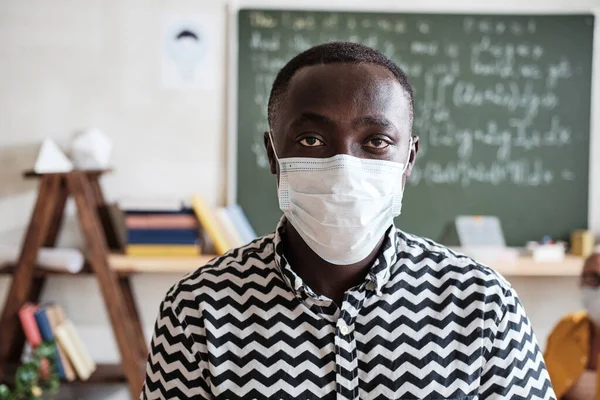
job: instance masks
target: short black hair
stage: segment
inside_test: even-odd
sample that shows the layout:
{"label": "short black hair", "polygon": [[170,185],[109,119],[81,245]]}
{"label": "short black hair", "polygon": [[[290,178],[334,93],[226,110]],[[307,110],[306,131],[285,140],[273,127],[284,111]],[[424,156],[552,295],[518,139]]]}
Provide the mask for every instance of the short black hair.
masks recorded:
{"label": "short black hair", "polygon": [[383,54],[377,50],[361,44],[349,42],[332,42],[315,46],[299,54],[289,61],[278,73],[271,89],[268,105],[268,121],[270,126],[272,126],[277,106],[285,93],[289,83],[297,71],[305,67],[323,64],[332,64],[336,63],[353,64],[363,63],[368,64],[376,64],[384,67],[392,73],[406,92],[410,103],[411,120],[413,116],[414,104],[413,89],[409,83],[406,75],[403,70]]}

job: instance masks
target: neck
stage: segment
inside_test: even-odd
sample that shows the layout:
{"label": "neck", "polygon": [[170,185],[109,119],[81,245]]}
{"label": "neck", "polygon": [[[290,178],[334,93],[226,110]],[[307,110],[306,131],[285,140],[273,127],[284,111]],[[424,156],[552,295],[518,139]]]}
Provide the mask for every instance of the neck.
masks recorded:
{"label": "neck", "polygon": [[316,293],[327,297],[335,301],[337,305],[341,306],[345,292],[363,282],[378,254],[384,238],[383,236],[373,251],[362,261],[349,265],[340,265],[332,264],[324,260],[311,250],[291,224],[286,221],[286,234],[283,240],[283,250],[294,272]]}

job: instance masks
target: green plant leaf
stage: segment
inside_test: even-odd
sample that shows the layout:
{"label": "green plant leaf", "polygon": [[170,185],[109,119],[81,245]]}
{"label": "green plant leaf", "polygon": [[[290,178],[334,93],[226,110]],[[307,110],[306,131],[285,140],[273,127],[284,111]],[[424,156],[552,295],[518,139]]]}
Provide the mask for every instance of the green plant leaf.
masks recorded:
{"label": "green plant leaf", "polygon": [[45,341],[38,347],[36,352],[39,357],[42,358],[54,358],[55,356],[56,350],[55,343],[52,341]]}
{"label": "green plant leaf", "polygon": [[30,387],[34,384],[37,383],[39,372],[36,368],[36,366],[32,363],[27,362],[18,368],[16,373],[15,380],[15,384],[17,388],[24,387],[22,388]]}
{"label": "green plant leaf", "polygon": [[[15,386],[13,392],[5,385],[0,385],[0,400],[33,400],[35,397],[33,393],[37,393],[40,389],[45,393],[42,397],[47,399],[49,395],[58,393],[60,382],[60,378],[58,374],[57,357],[56,345],[54,341],[46,341],[32,351],[30,359],[24,363],[17,369],[14,380]],[[44,380],[41,376],[41,371],[40,366],[43,360],[47,360],[50,368]],[[32,392],[33,387],[37,388]]]}
{"label": "green plant leaf", "polygon": [[0,384],[0,400],[9,400],[11,394],[10,390],[7,385],[3,384]]}

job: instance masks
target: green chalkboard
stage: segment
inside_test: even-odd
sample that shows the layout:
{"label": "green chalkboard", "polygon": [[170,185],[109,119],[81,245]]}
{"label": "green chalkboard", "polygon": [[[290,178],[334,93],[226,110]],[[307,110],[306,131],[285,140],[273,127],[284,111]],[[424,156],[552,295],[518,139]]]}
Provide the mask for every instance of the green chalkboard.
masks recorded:
{"label": "green chalkboard", "polygon": [[239,12],[238,98],[236,196],[258,234],[272,232],[281,215],[277,202],[275,178],[269,173],[262,135],[267,129],[266,108],[271,85],[279,69],[296,54],[316,44],[339,40],[359,42],[377,48],[400,65],[407,74],[415,92],[415,113],[414,134],[420,136],[421,148],[413,174],[406,188],[403,213],[395,222],[405,231],[437,239],[457,215],[494,215],[499,216],[508,245],[516,245],[548,235],[566,239],[573,229],[587,228],[591,79],[594,15],[461,15],[336,12],[244,9]]}

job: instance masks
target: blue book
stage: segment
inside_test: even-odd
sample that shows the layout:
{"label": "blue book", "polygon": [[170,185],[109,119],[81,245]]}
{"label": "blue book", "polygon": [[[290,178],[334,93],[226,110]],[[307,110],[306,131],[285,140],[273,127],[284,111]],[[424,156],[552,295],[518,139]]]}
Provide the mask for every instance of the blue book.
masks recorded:
{"label": "blue book", "polygon": [[244,242],[248,243],[252,241],[258,237],[247,218],[242,208],[237,204],[234,205],[231,205],[226,208],[231,220],[238,231]]}
{"label": "blue book", "polygon": [[129,244],[162,244],[185,245],[190,245],[197,244],[199,239],[197,229],[129,229],[127,233],[127,240]]}
{"label": "blue book", "polygon": [[[40,332],[41,336],[44,341],[54,341],[55,339],[50,322],[47,315],[46,311],[46,307],[41,307],[35,312],[34,316]],[[66,379],[65,371],[57,349],[55,343],[55,358],[59,377],[64,380]]]}

